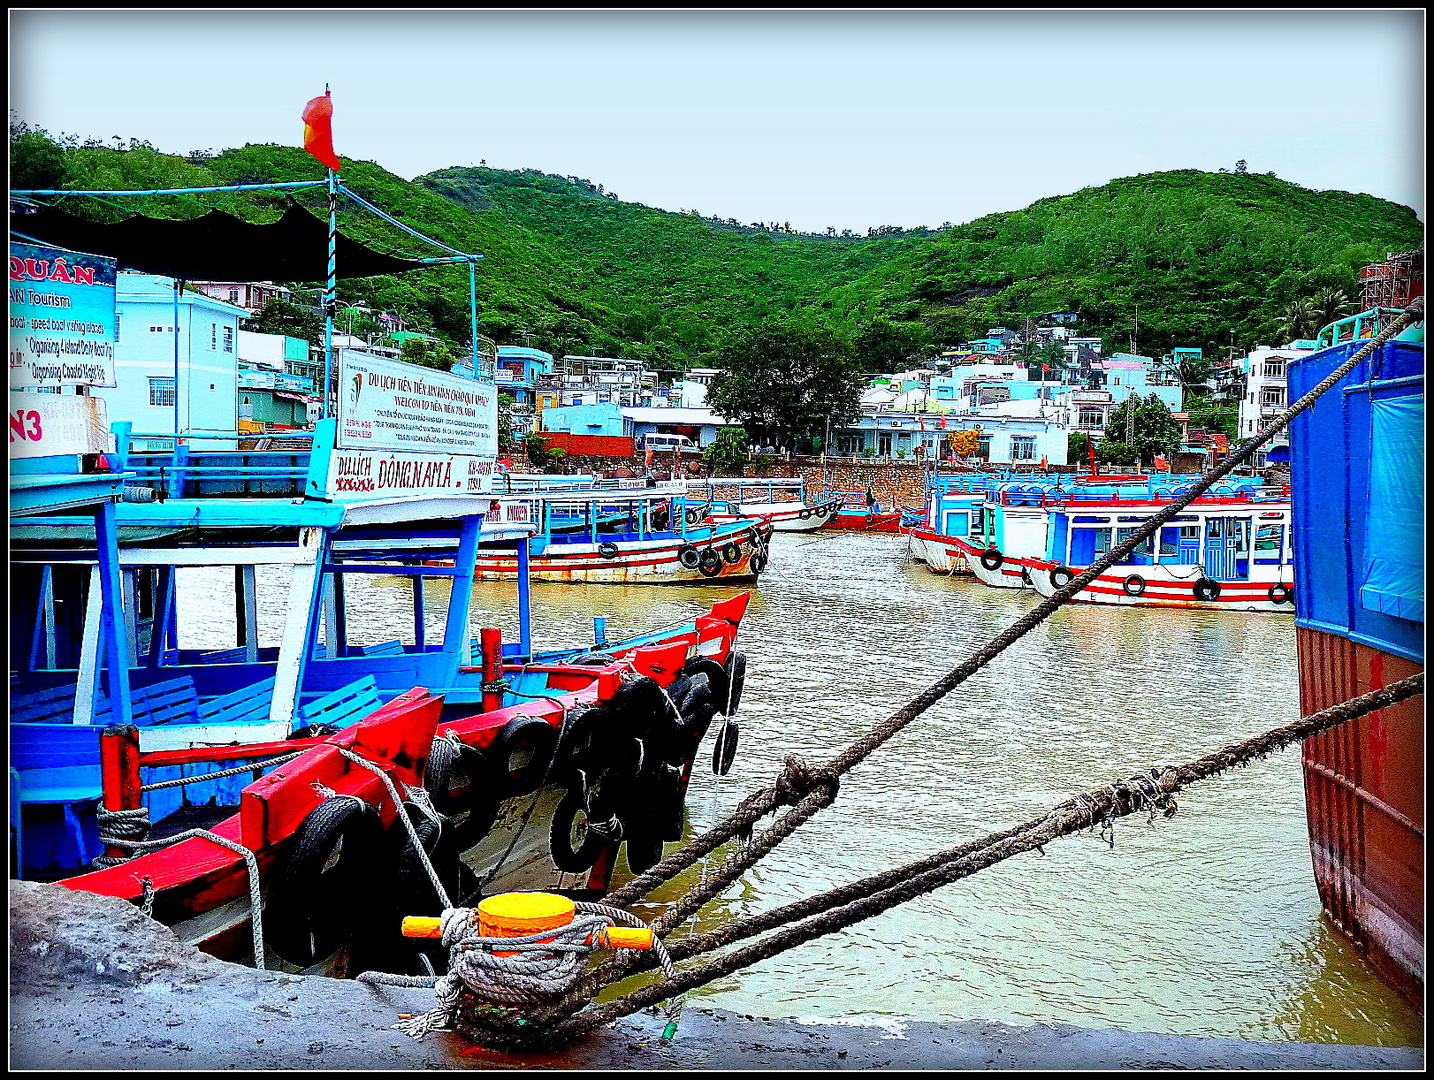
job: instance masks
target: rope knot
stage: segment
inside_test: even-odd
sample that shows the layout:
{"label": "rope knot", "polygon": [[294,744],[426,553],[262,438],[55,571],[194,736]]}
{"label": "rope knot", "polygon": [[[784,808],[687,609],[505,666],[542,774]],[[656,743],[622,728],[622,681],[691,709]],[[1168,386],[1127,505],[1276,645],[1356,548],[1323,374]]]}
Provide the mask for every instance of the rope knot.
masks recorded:
{"label": "rope knot", "polygon": [[819,789],[826,789],[829,801],[835,797],[839,788],[840,777],[837,771],[829,767],[814,768],[796,756],[788,756],[785,760],[785,768],[778,777],[775,786],[775,793],[780,805],[795,805],[808,795]]}

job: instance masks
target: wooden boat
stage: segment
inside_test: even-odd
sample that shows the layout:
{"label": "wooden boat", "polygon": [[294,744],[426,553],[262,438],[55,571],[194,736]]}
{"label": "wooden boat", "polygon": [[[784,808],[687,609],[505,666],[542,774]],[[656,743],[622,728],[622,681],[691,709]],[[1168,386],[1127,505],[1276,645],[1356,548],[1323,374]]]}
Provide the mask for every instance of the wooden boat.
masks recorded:
{"label": "wooden boat", "polygon": [[[1255,495],[1246,494],[1193,501],[1141,547],[1124,563],[1113,565],[1073,597],[1076,601],[1107,604],[1293,613],[1294,579],[1289,533],[1290,502],[1279,493]],[[1021,561],[1035,591],[1048,597],[1164,507],[1169,500],[1114,500],[1064,501],[1046,506],[1047,557]]]}
{"label": "wooden boat", "polygon": [[841,499],[841,505],[837,513],[824,524],[824,528],[838,530],[878,532],[900,532],[901,511],[885,512],[881,511],[875,499],[866,492],[854,491],[827,491],[818,495],[818,503],[831,499]]}
{"label": "wooden boat", "polygon": [[839,498],[822,498],[812,502],[806,501],[804,481],[799,478],[711,478],[704,481],[688,481],[688,493],[702,493],[713,506],[711,521],[718,523],[730,523],[754,517],[766,523],[775,531],[790,532],[812,532],[823,527],[839,513],[843,503]]}
{"label": "wooden boat", "polygon": [[[1421,322],[1381,347],[1290,423],[1295,573],[1295,635],[1302,714],[1313,713],[1423,670],[1424,651],[1424,425],[1424,353]],[[1328,918],[1390,983],[1422,1011],[1424,982],[1424,719],[1422,699],[1416,698],[1359,718],[1305,742],[1302,753],[1310,844],[1317,887]],[[1292,360],[1288,369],[1290,401],[1299,399],[1367,343],[1357,336]],[[1327,327],[1322,342],[1338,336]]]}
{"label": "wooden boat", "polygon": [[[766,567],[772,526],[757,517],[711,522],[707,504],[688,501],[682,492],[659,489],[598,494],[578,491],[537,495],[500,497],[491,501],[490,517],[509,522],[531,522],[539,529],[529,544],[527,575],[534,581],[567,582],[671,584],[735,583],[754,582]],[[507,545],[483,545],[475,555],[475,577],[480,580],[512,580],[520,575],[519,554]]]}
{"label": "wooden boat", "polygon": [[[595,641],[550,654],[531,650],[528,582],[519,582],[519,641],[504,645],[495,630],[468,637],[474,558],[482,543],[528,544],[532,524],[485,521],[489,500],[458,494],[370,500],[341,505],[305,498],[181,498],[118,507],[127,527],[167,538],[122,546],[98,513],[86,538],[67,497],[12,517],[13,624],[25,641],[12,682],[12,857],[24,875],[141,902],[189,941],[218,955],[296,970],[342,973],[368,960],[350,946],[379,941],[389,970],[413,970],[419,956],[383,932],[397,898],[411,910],[439,910],[438,889],[413,875],[420,851],[437,866],[453,901],[486,889],[555,888],[602,891],[624,846],[629,869],[649,866],[680,831],[681,800],[699,743],[716,716],[731,717],[740,699],[745,661],[732,645],[749,598],[745,593],[717,602],[706,616],[610,644],[599,621]],[[205,566],[233,569],[239,624],[233,649],[183,650],[177,640],[176,570]],[[348,638],[344,580],[353,574],[407,576],[413,584],[413,640],[358,644]],[[291,569],[280,646],[263,648],[257,639],[257,568],[276,565]],[[92,858],[127,854],[126,819],[154,822],[140,836],[176,842],[114,866],[87,872]],[[442,642],[425,640],[425,579],[451,582]],[[736,724],[722,720],[716,764],[724,769],[735,746]],[[113,577],[125,587],[92,587]],[[255,924],[269,929],[256,947]],[[439,813],[425,811],[424,790]]]}

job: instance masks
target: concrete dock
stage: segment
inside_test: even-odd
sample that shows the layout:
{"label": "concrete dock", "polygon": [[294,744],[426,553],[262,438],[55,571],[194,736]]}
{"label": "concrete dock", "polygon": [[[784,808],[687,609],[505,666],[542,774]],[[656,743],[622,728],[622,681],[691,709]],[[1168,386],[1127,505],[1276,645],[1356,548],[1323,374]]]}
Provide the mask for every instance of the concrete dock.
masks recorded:
{"label": "concrete dock", "polygon": [[688,1007],[673,1041],[661,1041],[665,1018],[642,1013],[625,1018],[559,1053],[518,1055],[486,1051],[447,1031],[416,1041],[391,1028],[401,1015],[426,1012],[435,1002],[427,989],[377,988],[355,982],[263,972],[223,962],[180,944],[166,928],[144,917],[130,904],[47,885],[10,882],[11,957],[10,1065],[13,1070],[207,1070],[630,1069],[789,1070],[954,1069],[1109,1070],[1138,1069],[1423,1070],[1424,1049],[1283,1043],[976,1021],[953,1024],[906,1021],[876,1026],[769,1019]]}

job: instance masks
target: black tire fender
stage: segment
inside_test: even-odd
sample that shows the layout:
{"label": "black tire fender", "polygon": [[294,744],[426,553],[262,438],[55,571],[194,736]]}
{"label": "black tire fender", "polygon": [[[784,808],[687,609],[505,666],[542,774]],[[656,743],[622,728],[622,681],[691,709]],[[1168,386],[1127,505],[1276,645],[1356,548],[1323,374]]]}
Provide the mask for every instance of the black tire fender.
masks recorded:
{"label": "black tire fender", "polygon": [[1001,552],[997,549],[991,548],[982,553],[979,560],[982,566],[988,570],[993,571],[1000,569],[1004,562],[1004,558]]}
{"label": "black tire fender", "polygon": [[1058,563],[1050,572],[1050,579],[1052,586],[1058,589],[1062,588],[1072,580],[1075,575],[1073,571],[1068,567]]}
{"label": "black tire fender", "polygon": [[563,872],[576,873],[590,869],[609,840],[584,824],[581,838],[575,846],[573,836],[574,827],[580,816],[587,822],[587,808],[585,804],[585,793],[579,788],[571,788],[564,796],[554,811],[550,832],[550,854],[554,865]]}
{"label": "black tire fender", "polygon": [[620,554],[620,550],[616,544],[611,542],[605,542],[598,545],[597,551],[600,556],[609,559],[615,558]]}
{"label": "black tire fender", "polygon": [[714,774],[724,776],[729,773],[734,760],[738,742],[739,728],[736,720],[729,716],[717,733],[713,748],[712,769]]}
{"label": "black tire fender", "polygon": [[1131,574],[1122,582],[1122,588],[1126,594],[1133,597],[1137,597],[1143,594],[1146,588],[1146,581],[1142,576],[1135,574]]}
{"label": "black tire fender", "polygon": [[708,577],[715,576],[719,573],[723,564],[721,555],[714,549],[709,547],[703,550],[699,560],[698,569],[701,574]]}
{"label": "black tire fender", "polygon": [[727,676],[728,689],[716,703],[720,712],[729,717],[737,713],[744,688],[747,665],[744,652],[732,650],[723,666]]}
{"label": "black tire fender", "polygon": [[753,551],[749,561],[749,565],[753,574],[760,574],[766,567],[768,563],[767,555],[761,549]]}
{"label": "black tire fender", "polygon": [[740,561],[742,550],[739,544],[735,542],[729,542],[722,547],[721,552],[722,558],[729,564],[734,565]]}
{"label": "black tire fender", "polygon": [[518,716],[509,721],[498,734],[488,751],[488,756],[503,779],[503,793],[506,798],[529,794],[538,789],[549,771],[558,740],[558,731],[543,718],[534,716]]}
{"label": "black tire fender", "polygon": [[701,553],[694,545],[687,543],[678,547],[678,559],[682,566],[688,569],[697,569],[701,560]]}
{"label": "black tire fender", "polygon": [[300,966],[314,965],[346,945],[362,918],[370,898],[393,872],[374,858],[374,852],[385,850],[383,827],[376,811],[363,801],[340,795],[324,801],[308,814],[294,835],[291,845],[272,872],[264,907],[265,938],[269,948],[285,960]]}
{"label": "black tire fender", "polygon": [[1194,582],[1192,589],[1195,597],[1199,600],[1208,602],[1217,599],[1221,591],[1220,584],[1207,578],[1200,578]]}
{"label": "black tire fender", "polygon": [[1271,602],[1277,604],[1292,603],[1293,591],[1292,585],[1284,582],[1276,582],[1270,587],[1268,595]]}

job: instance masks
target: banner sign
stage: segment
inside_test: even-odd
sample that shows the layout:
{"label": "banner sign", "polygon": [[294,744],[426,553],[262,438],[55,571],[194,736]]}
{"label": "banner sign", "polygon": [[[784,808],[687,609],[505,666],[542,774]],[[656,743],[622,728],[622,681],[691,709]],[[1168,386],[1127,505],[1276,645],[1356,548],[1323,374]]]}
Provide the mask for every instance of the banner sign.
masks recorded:
{"label": "banner sign", "polygon": [[490,490],[493,471],[493,459],[464,455],[437,455],[384,451],[370,452],[335,448],[330,454],[326,497],[340,502],[413,495],[484,494]]}
{"label": "banner sign", "polygon": [[114,260],[35,244],[11,242],[9,255],[10,287],[9,385],[12,390],[83,385],[115,387],[116,291],[116,265]]}
{"label": "banner sign", "polygon": [[343,449],[373,451],[385,450],[494,458],[497,450],[497,405],[495,388],[490,384],[375,356],[346,352],[341,355],[339,366],[337,446]]}
{"label": "banner sign", "polygon": [[20,458],[107,453],[113,449],[113,437],[109,431],[106,404],[103,398],[28,392],[10,392],[9,397],[9,453],[12,458]]}

